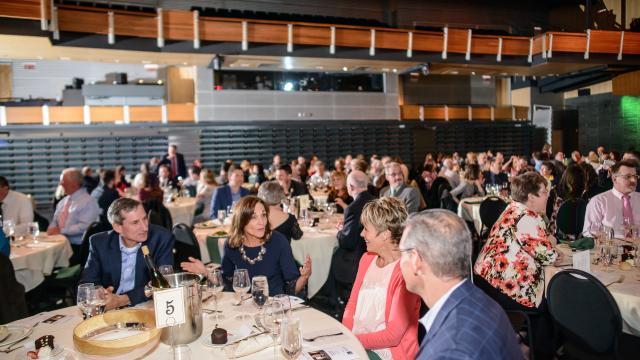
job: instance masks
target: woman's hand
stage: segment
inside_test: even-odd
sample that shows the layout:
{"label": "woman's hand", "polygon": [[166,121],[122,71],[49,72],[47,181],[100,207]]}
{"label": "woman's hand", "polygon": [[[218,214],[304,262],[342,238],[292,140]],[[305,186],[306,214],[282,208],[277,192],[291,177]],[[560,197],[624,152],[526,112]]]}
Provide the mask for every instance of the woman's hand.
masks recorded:
{"label": "woman's hand", "polygon": [[305,259],[305,261],[303,265],[299,270],[300,270],[300,276],[296,282],[295,291],[296,294],[301,292],[304,287],[308,281],[309,277],[311,276],[312,270],[312,263],[309,255],[307,255]]}
{"label": "woman's hand", "polygon": [[344,209],[348,206],[347,205],[341,198],[337,197],[335,200],[335,204],[337,204],[339,206],[343,209]]}
{"label": "woman's hand", "polygon": [[202,275],[206,275],[206,268],[202,261],[194,258],[193,257],[189,257],[189,262],[182,262],[180,265],[182,269],[188,272]]}

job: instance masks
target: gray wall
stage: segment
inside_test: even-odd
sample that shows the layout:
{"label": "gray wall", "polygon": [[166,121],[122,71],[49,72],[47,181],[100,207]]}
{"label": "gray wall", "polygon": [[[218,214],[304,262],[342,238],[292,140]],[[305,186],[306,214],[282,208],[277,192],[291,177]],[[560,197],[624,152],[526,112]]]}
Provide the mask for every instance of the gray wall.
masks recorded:
{"label": "gray wall", "polygon": [[[61,99],[64,87],[71,84],[74,77],[83,78],[86,84],[92,81],[104,81],[106,73],[119,72],[126,72],[129,80],[140,78],[156,78],[156,72],[146,71],[143,64],[122,64],[103,62],[35,60],[17,60],[12,62],[13,82],[13,97],[26,98],[44,98]],[[35,69],[30,69],[31,64],[35,65]]]}
{"label": "gray wall", "polygon": [[267,120],[399,120],[398,93],[397,75],[385,75],[385,93],[349,92],[293,92],[275,91],[229,90],[213,91],[213,70],[199,66],[196,70],[196,102],[198,106],[198,121],[203,122],[210,121]]}
{"label": "gray wall", "polygon": [[495,77],[486,80],[479,76],[447,75],[432,75],[418,77],[406,75],[403,80],[405,104],[438,105],[495,105],[496,101]]}

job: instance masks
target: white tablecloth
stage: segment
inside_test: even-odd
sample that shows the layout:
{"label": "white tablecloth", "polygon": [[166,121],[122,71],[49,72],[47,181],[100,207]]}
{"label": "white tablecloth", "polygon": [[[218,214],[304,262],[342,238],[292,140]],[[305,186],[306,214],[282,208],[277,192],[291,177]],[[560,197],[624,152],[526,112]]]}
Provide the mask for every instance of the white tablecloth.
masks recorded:
{"label": "white tablecloth", "polygon": [[473,223],[477,232],[480,233],[482,227],[482,223],[479,210],[480,208],[480,204],[485,197],[470,197],[461,200],[458,206],[458,214],[463,220],[468,221]]}
{"label": "white tablecloth", "polygon": [[[614,265],[610,267],[613,271],[607,272],[603,272],[603,266],[591,264],[591,273],[602,281],[606,285],[622,278],[622,283],[613,283],[607,287],[614,298],[619,308],[623,321],[623,330],[627,333],[640,337],[640,270],[635,267],[628,271],[620,270],[618,266]],[[548,282],[554,274],[562,270],[562,268],[551,266],[545,267],[545,280]],[[565,245],[561,245],[557,248],[569,259],[571,256],[571,250]],[[571,261],[567,260],[568,264]]]}
{"label": "white tablecloth", "polygon": [[171,214],[174,225],[179,223],[183,223],[190,226],[192,225],[195,211],[196,207],[196,198],[178,198],[176,201],[165,205]]}
{"label": "white tablecloth", "polygon": [[[325,283],[328,277],[333,253],[338,244],[336,236],[337,231],[335,227],[336,221],[341,218],[341,215],[334,215],[330,224],[321,224],[322,231],[319,227],[312,228],[306,227],[302,227],[304,234],[302,238],[298,240],[292,240],[291,245],[294,258],[300,263],[304,262],[306,255],[310,256],[312,264],[312,274],[308,282],[308,296],[311,297],[315,295]],[[216,228],[214,229],[193,229],[198,240],[201,254],[202,261],[206,263],[210,261],[209,251],[206,245],[206,236],[221,229]],[[218,243],[219,251],[222,257],[225,238],[220,238]]]}
{"label": "white tablecloth", "polygon": [[[321,338],[313,342],[304,342],[302,351],[307,351],[336,346],[344,346],[351,350],[361,359],[366,360],[367,356],[364,349],[355,336],[340,323],[328,315],[311,308],[307,308],[292,312],[292,316],[301,318],[301,329],[303,334],[319,331],[330,333],[342,331],[343,335]],[[56,314],[63,314],[69,316],[53,324],[42,323],[35,327],[28,341],[32,342],[36,339],[46,334],[55,334],[55,343],[63,347],[71,359],[82,359],[81,354],[75,350],[73,340],[73,330],[81,321],[81,313],[75,306],[62,309],[21,320],[11,323],[28,326],[32,326],[35,322],[46,319]],[[225,359],[226,355],[222,350],[205,346],[201,341],[210,337],[211,330],[215,327],[214,319],[208,315],[204,315],[203,333],[200,338],[189,344],[191,360],[208,359]],[[217,326],[228,329],[237,329],[242,322],[236,316],[240,314],[241,308],[229,305],[234,296],[234,293],[224,293],[219,305],[225,317]],[[171,358],[170,346],[161,343],[144,358],[166,360]],[[242,358],[248,360],[258,360],[273,359],[274,349],[272,346]],[[245,311],[255,313],[257,309],[252,301],[245,301]],[[25,350],[21,349],[5,357],[13,360],[15,356],[24,355]],[[213,302],[209,301],[204,304],[205,308],[213,309]],[[152,302],[147,302],[141,307],[153,307]],[[285,359],[277,348],[278,359]]]}
{"label": "white tablecloth", "polygon": [[19,246],[11,245],[11,250],[10,259],[14,268],[17,280],[25,287],[25,291],[31,290],[41,283],[46,275],[50,275],[52,271],[55,267],[64,267],[69,265],[69,259],[73,253],[70,245],[65,236],[61,235],[53,235],[53,236],[41,235],[37,244],[30,241],[18,242]]}

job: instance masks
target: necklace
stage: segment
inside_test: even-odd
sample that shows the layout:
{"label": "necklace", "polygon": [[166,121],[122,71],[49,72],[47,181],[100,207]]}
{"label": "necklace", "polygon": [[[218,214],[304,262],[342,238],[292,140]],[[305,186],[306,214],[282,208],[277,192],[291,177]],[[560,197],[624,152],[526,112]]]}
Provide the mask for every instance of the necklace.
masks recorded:
{"label": "necklace", "polygon": [[262,245],[260,245],[260,250],[257,257],[253,259],[249,258],[246,254],[246,252],[244,246],[245,245],[241,245],[239,251],[241,254],[243,260],[247,262],[251,265],[253,265],[257,262],[263,260],[263,255],[266,254],[266,248]]}

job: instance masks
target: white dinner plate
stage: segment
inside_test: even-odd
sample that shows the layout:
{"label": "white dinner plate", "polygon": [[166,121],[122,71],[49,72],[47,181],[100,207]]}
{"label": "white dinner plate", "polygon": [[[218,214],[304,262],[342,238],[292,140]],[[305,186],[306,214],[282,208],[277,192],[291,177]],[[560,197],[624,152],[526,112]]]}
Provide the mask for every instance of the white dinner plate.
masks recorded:
{"label": "white dinner plate", "polygon": [[[72,355],[66,352],[64,348],[60,346],[56,346],[52,351],[51,356],[44,358],[40,357],[37,359],[50,360],[62,360],[73,359]],[[27,354],[28,353],[27,349],[23,348],[19,349],[16,355],[15,360],[30,360]]]}
{"label": "white dinner plate", "polygon": [[8,330],[10,335],[0,343],[0,347],[8,346],[17,342],[27,337],[32,333],[33,329],[32,327],[23,326],[19,325],[5,325]]}

